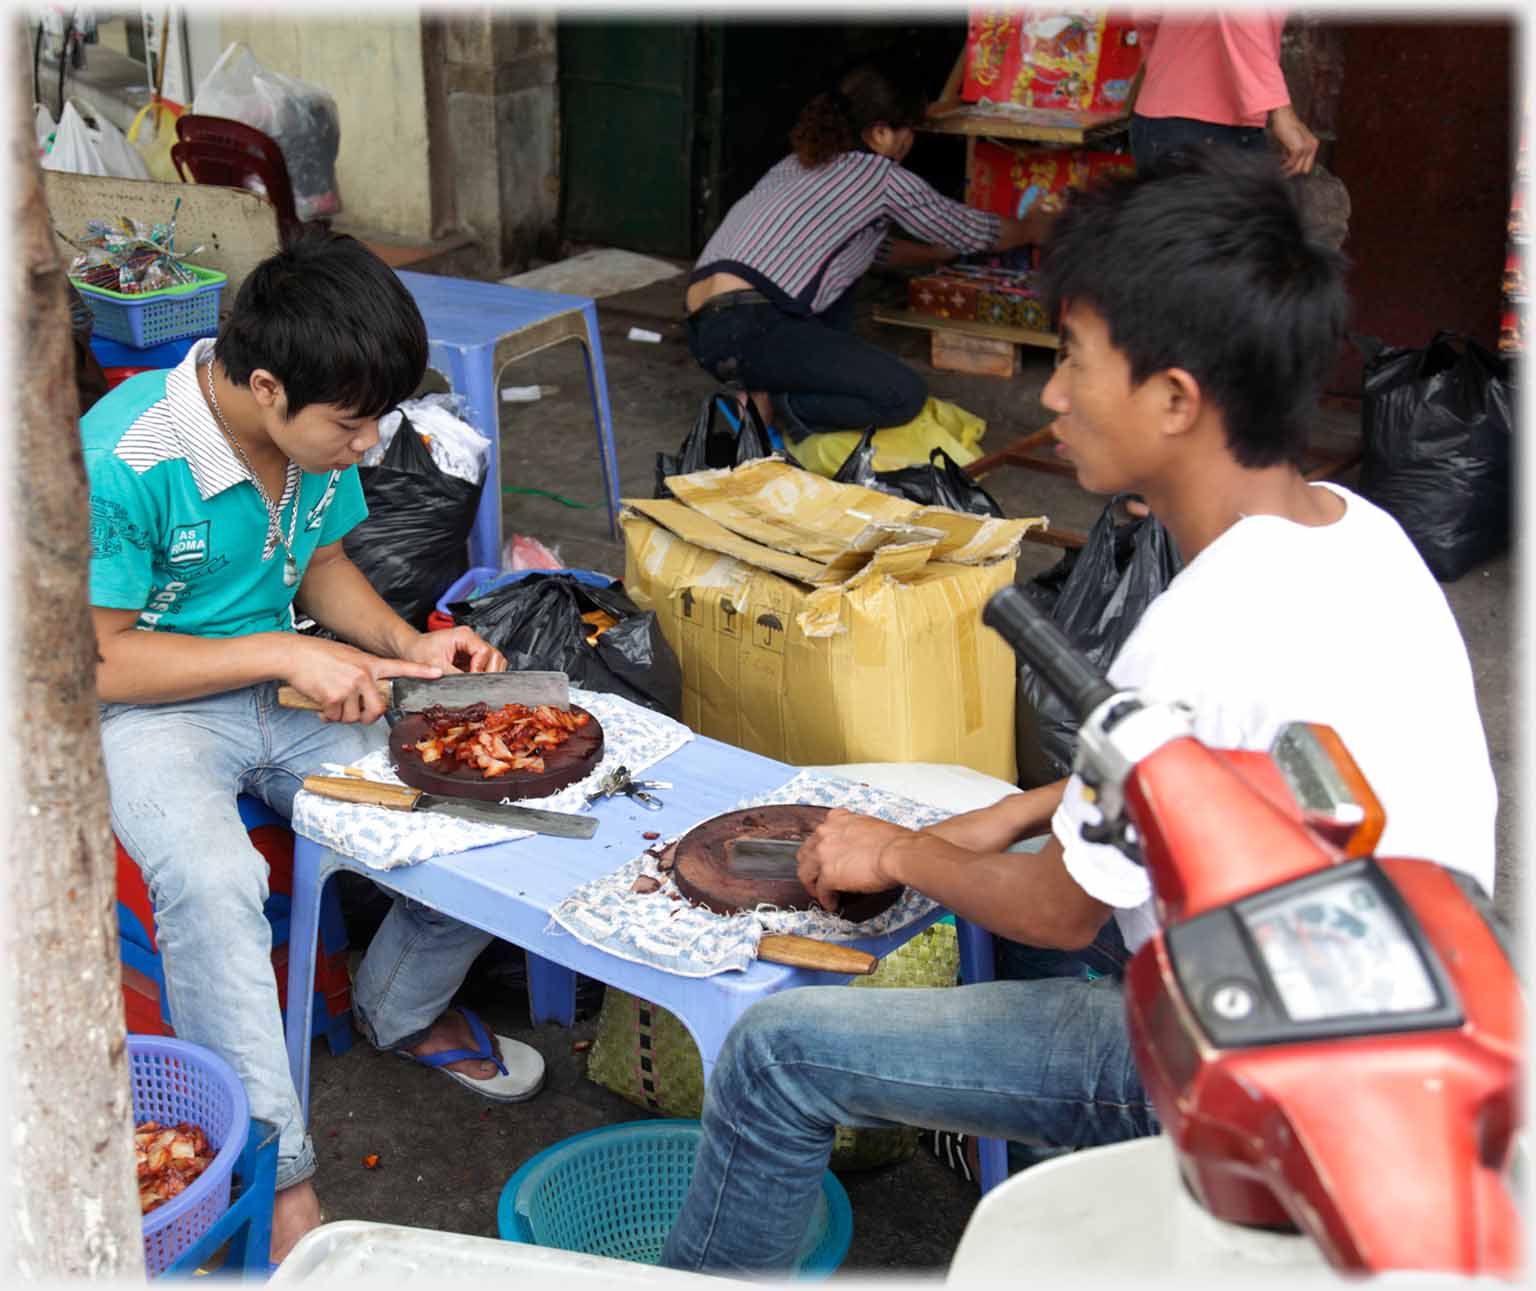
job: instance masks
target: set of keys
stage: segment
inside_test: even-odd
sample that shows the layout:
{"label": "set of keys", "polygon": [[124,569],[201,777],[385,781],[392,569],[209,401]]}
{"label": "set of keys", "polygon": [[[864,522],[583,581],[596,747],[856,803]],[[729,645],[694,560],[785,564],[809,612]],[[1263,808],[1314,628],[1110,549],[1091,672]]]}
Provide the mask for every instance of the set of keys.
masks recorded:
{"label": "set of keys", "polygon": [[594,791],[587,795],[586,804],[590,807],[597,799],[623,794],[647,809],[653,811],[662,809],[663,801],[646,790],[669,790],[674,786],[669,782],[647,780],[637,781],[633,779],[627,767],[619,765],[604,776]]}

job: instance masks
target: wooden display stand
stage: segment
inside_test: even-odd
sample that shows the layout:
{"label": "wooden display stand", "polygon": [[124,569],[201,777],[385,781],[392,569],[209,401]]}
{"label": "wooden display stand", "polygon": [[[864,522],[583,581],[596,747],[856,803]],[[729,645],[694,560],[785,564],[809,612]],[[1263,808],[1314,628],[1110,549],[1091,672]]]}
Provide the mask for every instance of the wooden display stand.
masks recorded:
{"label": "wooden display stand", "polygon": [[[1068,113],[1052,109],[1040,109],[1033,121],[1024,112],[1004,112],[963,103],[960,97],[967,51],[961,49],[938,101],[919,128],[930,133],[957,134],[966,137],[966,184],[970,185],[977,137],[1050,144],[1082,146],[1100,141],[1126,128],[1140,87],[1141,72],[1139,68],[1124,107],[1115,111]],[[874,320],[891,325],[915,327],[933,332],[932,363],[938,370],[983,371],[1000,376],[1016,373],[1016,352],[1008,357],[1004,347],[1023,345],[1055,349],[1060,345],[1056,333],[988,323],[939,318],[914,311],[875,307]],[[980,343],[966,347],[971,356],[984,356],[982,368],[955,365],[955,348],[939,340],[941,332]]]}

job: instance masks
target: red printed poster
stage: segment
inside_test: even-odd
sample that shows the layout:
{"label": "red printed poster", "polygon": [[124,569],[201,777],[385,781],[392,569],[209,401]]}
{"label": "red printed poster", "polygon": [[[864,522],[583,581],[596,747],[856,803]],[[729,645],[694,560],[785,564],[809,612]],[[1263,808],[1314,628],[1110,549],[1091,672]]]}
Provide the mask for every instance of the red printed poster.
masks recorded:
{"label": "red printed poster", "polygon": [[968,205],[1016,219],[1033,208],[1052,213],[1062,207],[1069,191],[1084,188],[1102,175],[1110,173],[1132,173],[1135,167],[1130,155],[1082,149],[1010,146],[980,138],[974,145],[973,164],[966,200]]}
{"label": "red printed poster", "polygon": [[1096,9],[1066,8],[1001,9],[978,6],[970,14],[962,97],[966,101],[1085,112],[1117,111],[1124,108],[1141,58],[1136,33],[1128,18]]}

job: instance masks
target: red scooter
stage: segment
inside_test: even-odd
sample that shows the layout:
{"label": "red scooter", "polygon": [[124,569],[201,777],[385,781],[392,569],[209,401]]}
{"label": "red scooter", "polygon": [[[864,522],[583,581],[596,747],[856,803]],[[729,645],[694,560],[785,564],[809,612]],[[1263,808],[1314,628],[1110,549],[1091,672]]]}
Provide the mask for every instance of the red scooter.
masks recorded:
{"label": "red scooter", "polygon": [[992,598],[983,616],[1082,718],[1075,769],[1102,816],[1086,833],[1146,866],[1162,927],[1132,958],[1125,981],[1127,1019],[1138,1066],[1190,1192],[1211,1214],[1234,1223],[1305,1231],[1339,1272],[1430,1271],[1515,1278],[1521,1267],[1521,1225],[1510,1180],[1512,1143],[1520,1122],[1522,992],[1489,902],[1471,878],[1428,861],[1374,856],[1385,820],[1383,809],[1337,735],[1327,726],[1297,723],[1282,729],[1268,753],[1210,749],[1194,736],[1190,709],[1114,689],[1015,586]]}

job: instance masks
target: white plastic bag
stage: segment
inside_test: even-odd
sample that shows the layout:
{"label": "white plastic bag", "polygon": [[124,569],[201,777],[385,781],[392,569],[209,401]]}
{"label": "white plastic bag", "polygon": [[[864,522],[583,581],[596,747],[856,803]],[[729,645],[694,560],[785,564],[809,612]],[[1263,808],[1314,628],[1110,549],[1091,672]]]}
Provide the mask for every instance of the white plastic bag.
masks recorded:
{"label": "white plastic bag", "polygon": [[68,100],[56,129],[53,148],[41,162],[42,168],[56,171],[132,179],[149,180],[150,175],[142,158],[114,125],[103,116],[94,113],[94,126],[88,124],[72,100]]}
{"label": "white plastic bag", "polygon": [[246,46],[239,42],[229,45],[197,89],[191,111],[195,114],[232,119],[261,131],[275,141],[285,157],[298,218],[303,221],[339,213],[343,209],[336,182],[335,163],[339,145],[339,116],[335,101],[322,86],[264,69]]}
{"label": "white plastic bag", "polygon": [[453,394],[428,394],[419,399],[403,402],[398,409],[387,414],[379,421],[380,441],[364,455],[359,464],[364,467],[379,465],[399,425],[401,411],[409,418],[413,427],[427,442],[428,450],[440,471],[477,485],[484,478],[489,442],[481,433],[461,418],[459,401]]}

